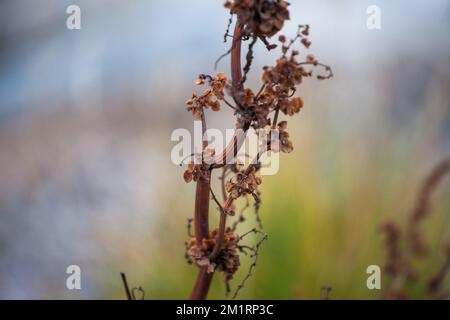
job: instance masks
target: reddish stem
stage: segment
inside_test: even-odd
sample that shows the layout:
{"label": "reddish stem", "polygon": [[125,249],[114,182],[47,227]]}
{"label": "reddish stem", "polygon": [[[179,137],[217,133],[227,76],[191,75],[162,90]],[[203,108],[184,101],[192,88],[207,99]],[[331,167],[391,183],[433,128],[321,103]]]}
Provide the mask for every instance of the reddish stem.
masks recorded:
{"label": "reddish stem", "polygon": [[[196,186],[195,208],[194,221],[195,235],[197,244],[200,244],[204,238],[209,238],[209,210],[210,188],[211,171],[209,169],[205,176],[199,179]],[[199,272],[195,285],[191,294],[191,300],[202,300],[206,298],[212,278],[213,273],[208,273],[206,267],[202,267]],[[206,130],[206,123],[204,115],[202,113],[202,133],[205,134]],[[207,141],[203,139],[203,149],[207,146]]]}
{"label": "reddish stem", "polygon": [[206,267],[202,267],[199,271],[193,290],[191,294],[191,299],[194,300],[202,300],[206,299],[212,279],[213,273],[208,273]]}
{"label": "reddish stem", "polygon": [[[210,189],[210,183],[211,173],[209,170],[206,178],[197,180],[196,188],[195,211],[194,217],[195,235],[197,243],[201,242],[203,238],[209,237],[209,211]],[[236,23],[231,52],[231,71],[233,91],[233,98],[239,105],[239,92],[242,91],[242,85],[241,81],[242,77],[240,52],[241,50],[241,29],[238,22]],[[202,267],[199,272],[191,295],[191,299],[196,300],[202,300],[206,298],[210,285],[212,279],[213,273],[208,273],[206,267]],[[239,144],[234,138],[232,144]],[[224,155],[226,159],[226,153]]]}
{"label": "reddish stem", "polygon": [[[232,79],[233,95],[243,89],[242,76],[241,61],[241,29],[238,21],[234,30],[232,46],[231,51],[231,75]],[[239,104],[239,101],[236,102]]]}
{"label": "reddish stem", "polygon": [[221,209],[221,213],[219,225],[219,231],[218,233],[216,245],[215,245],[213,250],[209,257],[210,261],[216,259],[220,252],[223,243],[226,226],[227,215],[226,211],[230,208],[233,202],[233,198],[229,197],[226,201],[224,206],[223,207],[223,212]]}

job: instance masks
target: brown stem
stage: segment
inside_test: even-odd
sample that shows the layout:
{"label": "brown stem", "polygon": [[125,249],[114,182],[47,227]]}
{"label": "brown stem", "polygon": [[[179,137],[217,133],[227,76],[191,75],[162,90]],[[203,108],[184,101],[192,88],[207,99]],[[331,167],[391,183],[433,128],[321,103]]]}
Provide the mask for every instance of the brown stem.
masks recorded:
{"label": "brown stem", "polygon": [[232,197],[228,197],[223,208],[223,210],[221,210],[221,213],[219,225],[219,230],[216,243],[212,252],[209,257],[210,261],[216,259],[219,253],[223,243],[226,226],[227,215],[227,211],[231,206],[233,202],[233,198]]}
{"label": "brown stem", "polygon": [[248,121],[237,126],[233,136],[230,142],[222,152],[222,153],[215,157],[212,167],[213,169],[222,167],[227,164],[231,164],[233,160],[236,156],[238,151],[242,146],[245,140],[247,131],[250,127],[250,123]]}
{"label": "brown stem", "polygon": [[[195,235],[197,243],[200,244],[204,238],[209,238],[209,206],[210,186],[211,172],[209,169],[205,176],[198,180],[196,187],[195,210],[194,219]],[[202,267],[199,272],[195,285],[191,294],[191,300],[201,300],[205,299],[212,279],[212,273],[208,273],[206,267]],[[203,135],[206,131],[206,122],[203,112],[202,117],[202,129]],[[203,140],[203,150],[206,146],[207,141]]]}
{"label": "brown stem", "polygon": [[[198,243],[209,236],[209,221],[208,217],[209,213],[210,185],[211,172],[209,170],[206,179],[199,179],[197,182],[196,190],[194,222],[195,226],[195,236]],[[241,29],[238,22],[236,23],[231,51],[231,71],[233,91],[233,98],[239,106],[239,96],[238,92],[243,90],[241,80],[242,76],[240,55],[241,45]],[[205,299],[209,290],[210,285],[213,273],[208,273],[206,267],[202,267],[199,272],[195,285],[191,294],[191,299],[196,300]],[[235,147],[240,144],[239,138],[233,138],[231,145]],[[225,149],[223,153],[225,159],[228,157]]]}
{"label": "brown stem", "polygon": [[[241,60],[241,29],[238,21],[235,26],[231,51],[231,74],[232,78],[233,96],[237,93],[243,89],[242,77]],[[237,104],[240,104],[238,98]]]}
{"label": "brown stem", "polygon": [[201,243],[202,239],[209,237],[209,208],[210,184],[211,172],[207,171],[205,176],[198,180],[196,185],[195,208],[194,221],[195,235],[197,243]]}
{"label": "brown stem", "polygon": [[272,126],[272,129],[275,129],[278,121],[279,109],[278,107],[275,111],[274,118]]}
{"label": "brown stem", "polygon": [[[231,66],[232,88],[232,96],[237,106],[242,106],[241,101],[243,89],[241,59],[241,29],[238,21],[234,30],[231,52]],[[237,122],[236,130],[230,142],[223,151],[223,152],[214,159],[214,168],[217,168],[231,162],[231,161],[236,155],[245,140],[246,134],[250,126],[250,122]]]}
{"label": "brown stem", "polygon": [[[201,243],[202,239],[209,237],[209,207],[210,185],[211,171],[206,171],[204,176],[197,181],[196,188],[195,208],[194,221],[195,235],[197,243]],[[207,145],[206,137],[204,136],[206,131],[206,122],[204,112],[203,112],[201,117],[202,125],[202,146],[204,150]]]}
{"label": "brown stem", "polygon": [[222,173],[220,178],[221,182],[221,189],[223,201],[225,202],[227,198],[226,185],[225,181],[228,167],[223,167],[222,169]]}
{"label": "brown stem", "polygon": [[129,300],[133,300],[132,297],[128,284],[125,274],[122,272],[120,273],[124,287],[125,293],[128,301]]}
{"label": "brown stem", "polygon": [[191,298],[193,300],[202,300],[206,299],[212,279],[213,273],[208,273],[207,268],[208,267],[202,267],[199,271],[194,287],[192,291]]}

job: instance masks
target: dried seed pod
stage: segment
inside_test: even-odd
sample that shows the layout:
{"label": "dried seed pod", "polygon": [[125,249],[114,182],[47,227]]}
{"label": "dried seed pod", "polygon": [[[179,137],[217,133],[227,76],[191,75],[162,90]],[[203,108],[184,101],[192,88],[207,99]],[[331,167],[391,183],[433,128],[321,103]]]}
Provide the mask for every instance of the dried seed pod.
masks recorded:
{"label": "dried seed pod", "polygon": [[276,34],[283,26],[285,21],[289,19],[289,13],[288,9],[289,3],[283,0],[234,0],[225,2],[225,7],[229,9],[232,14],[236,14],[240,23],[243,27],[243,32],[245,36],[253,36],[270,37]]}
{"label": "dried seed pod", "polygon": [[188,256],[194,263],[200,267],[206,267],[209,273],[216,271],[216,270],[224,272],[225,277],[225,281],[230,281],[240,265],[238,245],[240,237],[236,235],[232,229],[228,227],[225,232],[221,249],[217,257],[212,261],[208,258],[216,245],[217,239],[219,233],[217,228],[211,231],[208,239],[203,239],[199,245],[195,238],[190,239],[188,246]]}
{"label": "dried seed pod", "polygon": [[227,77],[224,72],[220,72],[214,77],[202,74],[198,78],[195,82],[198,85],[203,85],[207,82],[210,88],[206,88],[200,96],[195,93],[193,93],[191,98],[185,101],[188,106],[187,110],[191,112],[194,118],[198,119],[202,116],[204,108],[211,108],[211,110],[216,111],[220,110],[220,102],[224,97],[224,90],[227,84]]}

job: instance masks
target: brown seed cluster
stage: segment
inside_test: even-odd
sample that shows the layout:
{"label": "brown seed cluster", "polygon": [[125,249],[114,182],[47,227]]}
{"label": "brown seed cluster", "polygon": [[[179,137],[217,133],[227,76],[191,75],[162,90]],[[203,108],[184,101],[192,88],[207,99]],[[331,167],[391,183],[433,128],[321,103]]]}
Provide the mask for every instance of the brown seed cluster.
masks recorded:
{"label": "brown seed cluster", "polygon": [[247,195],[255,195],[258,191],[258,186],[262,183],[261,177],[256,175],[257,167],[251,166],[249,170],[247,170],[236,173],[236,181],[230,179],[226,184],[226,190],[229,194],[231,198],[236,199],[242,196]]}
{"label": "brown seed cluster", "polygon": [[236,14],[240,23],[242,24],[244,35],[249,36],[249,35],[264,36],[270,37],[277,33],[283,26],[285,21],[289,19],[289,13],[288,9],[289,3],[283,0],[235,0],[233,1],[226,1],[224,6],[229,9],[232,14]]}
{"label": "brown seed cluster", "polygon": [[290,95],[290,90],[294,90],[296,86],[302,82],[303,77],[311,76],[311,73],[306,71],[296,60],[296,56],[298,55],[298,51],[293,50],[289,58],[284,54],[276,61],[276,65],[272,67],[265,66],[262,78],[263,82],[268,86],[267,88],[272,90],[267,93],[283,97],[283,95],[286,97]]}
{"label": "brown seed cluster", "polygon": [[233,232],[231,228],[228,227],[225,232],[221,250],[218,256],[212,262],[209,257],[213,250],[217,242],[218,230],[217,228],[211,231],[208,239],[203,239],[201,243],[197,243],[196,239],[192,238],[189,242],[188,247],[188,255],[195,264],[200,267],[206,267],[209,273],[216,271],[223,271],[225,276],[225,281],[230,281],[240,265],[238,243],[240,239],[238,235]]}
{"label": "brown seed cluster", "polygon": [[256,95],[251,89],[246,88],[243,93],[241,108],[237,108],[237,112],[240,116],[241,121],[249,121],[254,129],[258,130],[266,127],[272,124],[273,128],[279,127],[281,148],[268,147],[274,151],[289,152],[293,151],[293,146],[289,139],[289,135],[287,131],[287,122],[285,121],[279,124],[272,123],[270,116],[272,112],[278,113],[279,111],[288,116],[292,116],[300,112],[304,105],[302,98],[297,96],[293,97],[297,88],[302,82],[304,78],[313,76],[313,68],[319,66],[324,68],[327,73],[317,75],[317,79],[326,79],[332,76],[331,68],[318,62],[312,54],[307,54],[305,61],[298,61],[299,51],[293,49],[293,45],[297,42],[308,48],[311,42],[306,38],[309,34],[309,26],[305,25],[300,25],[296,37],[288,41],[285,36],[280,36],[279,40],[281,44],[281,56],[272,67],[267,66],[263,67],[263,71],[262,78],[263,86],[260,92]]}
{"label": "brown seed cluster", "polygon": [[197,181],[202,178],[206,178],[205,169],[206,169],[203,164],[195,164],[192,162],[190,162],[187,167],[183,174],[183,177],[186,183],[188,183],[192,181],[192,180],[196,182]]}
{"label": "brown seed cluster", "polygon": [[192,162],[192,161],[188,164],[186,169],[183,174],[183,177],[186,183],[193,181],[197,182],[200,179],[209,179],[208,176],[209,165],[213,162],[215,154],[215,149],[207,147],[202,151],[201,155],[198,155],[199,159],[197,159],[197,163]]}
{"label": "brown seed cluster", "polygon": [[303,100],[299,97],[290,98],[296,92],[296,87],[302,83],[304,77],[312,77],[312,70],[307,70],[305,66],[311,64],[315,67],[315,60],[311,54],[306,55],[306,61],[300,63],[297,59],[299,51],[291,49],[295,41],[300,38],[303,45],[309,30],[309,26],[300,26],[297,36],[288,43],[285,36],[281,35],[278,39],[282,45],[282,56],[276,61],[276,65],[272,67],[264,66],[262,80],[266,84],[263,96],[270,101],[277,101],[278,108],[285,114],[291,116],[300,111],[303,106]]}
{"label": "brown seed cluster", "polygon": [[201,85],[208,84],[209,88],[206,88],[201,95],[196,94],[198,93],[193,93],[191,98],[185,102],[188,106],[187,110],[191,112],[196,119],[200,119],[203,113],[203,108],[210,108],[214,111],[220,110],[220,102],[224,97],[224,91],[227,80],[225,73],[220,72],[214,77],[207,75],[200,75],[196,81],[196,85]]}
{"label": "brown seed cluster", "polygon": [[[296,88],[301,84],[304,78],[313,77],[313,68],[320,66],[328,73],[316,75],[318,79],[328,79],[333,75],[330,67],[321,63],[311,54],[307,54],[304,61],[299,61],[299,51],[292,49],[296,43],[307,48],[312,44],[308,39],[309,25],[300,25],[295,37],[289,40],[284,35],[280,35],[278,39],[281,45],[281,56],[273,67],[264,66],[262,76],[262,86],[258,94],[249,88],[244,88],[239,94],[239,104],[232,107],[237,115],[238,124],[249,123],[256,130],[263,129],[272,125],[273,129],[278,128],[280,135],[279,146],[268,146],[268,149],[277,152],[290,153],[293,149],[293,145],[289,138],[287,130],[287,120],[280,123],[272,123],[271,114],[280,112],[288,116],[292,116],[300,112],[304,105],[302,98],[298,96],[293,96],[296,92]],[[197,119],[202,115],[204,108],[210,108],[215,111],[220,110],[220,101],[225,99],[225,90],[231,87],[224,72],[220,72],[214,77],[206,75],[200,75],[196,82],[199,86],[206,83],[210,86],[199,96],[193,92],[192,98],[185,102],[189,105],[188,109]],[[264,1],[235,1],[229,4],[232,8],[245,8],[249,10],[255,7],[260,7]],[[273,5],[283,5],[279,2],[268,1]],[[190,175],[186,174],[189,180]]]}
{"label": "brown seed cluster", "polygon": [[288,153],[292,152],[293,148],[293,144],[292,143],[289,139],[289,134],[286,130],[287,126],[287,122],[286,121],[282,121],[278,123],[279,141],[278,145],[276,144],[271,144],[270,146],[272,151],[276,152],[280,151],[286,153]]}
{"label": "brown seed cluster", "polygon": [[[268,138],[268,149],[277,152],[290,153],[293,149],[293,145],[289,138],[287,130],[287,121],[278,122],[278,111],[288,116],[292,116],[300,112],[304,105],[302,98],[298,96],[294,96],[297,86],[301,84],[304,78],[313,76],[313,69],[318,66],[323,67],[328,74],[316,76],[320,79],[326,79],[332,76],[331,68],[318,62],[312,54],[307,54],[304,61],[299,61],[299,51],[293,49],[295,42],[307,48],[312,44],[308,39],[309,31],[309,25],[300,25],[295,37],[289,40],[284,35],[280,35],[278,39],[281,45],[281,56],[272,67],[264,66],[262,76],[262,86],[258,93],[249,88],[244,88],[239,94],[239,104],[232,107],[237,117],[238,124],[249,123],[255,130],[266,129],[270,126],[274,129],[278,129],[279,135],[278,140],[269,134]],[[186,101],[189,110],[197,120],[201,117],[205,108],[210,108],[214,111],[220,110],[220,102],[224,101],[230,105],[225,99],[225,92],[230,92],[231,85],[223,72],[219,72],[215,77],[201,74],[196,81],[196,85],[208,85],[201,95],[193,93],[191,98]],[[234,197],[256,193],[256,185],[261,183],[260,178],[256,178],[254,172],[248,176],[236,176],[236,182],[228,181],[228,192],[232,192]],[[191,163],[183,174],[185,182],[196,181],[203,176],[208,167]],[[249,10],[255,6],[261,6],[260,1],[234,1],[232,7],[244,7]],[[281,5],[281,2],[268,1],[273,4]],[[201,163],[206,163],[203,152]],[[276,115],[272,121],[271,117],[272,113]]]}

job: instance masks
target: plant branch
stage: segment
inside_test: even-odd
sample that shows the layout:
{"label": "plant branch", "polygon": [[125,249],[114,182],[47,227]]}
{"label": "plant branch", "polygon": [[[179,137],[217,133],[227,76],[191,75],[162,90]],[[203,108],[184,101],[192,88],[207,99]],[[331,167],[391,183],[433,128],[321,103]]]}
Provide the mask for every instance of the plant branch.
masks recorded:
{"label": "plant branch", "polygon": [[122,272],[120,273],[124,288],[127,299],[128,300],[133,300],[131,292],[129,288],[125,273]]}
{"label": "plant branch", "polygon": [[[246,282],[253,274],[253,269],[256,267],[258,259],[259,253],[260,248],[263,242],[268,239],[268,235],[253,228],[250,232],[258,233],[259,232],[263,235],[261,239],[257,242],[253,250],[253,254],[250,256],[254,258],[254,259],[250,266],[248,272],[244,278],[239,285],[238,285],[236,290],[233,295],[232,299],[236,298],[239,292],[244,286]],[[239,238],[241,239],[246,235],[250,233],[248,233],[244,235]]]}
{"label": "plant branch", "polygon": [[217,238],[216,243],[212,252],[209,257],[211,261],[215,260],[219,254],[223,243],[225,231],[226,229],[227,211],[231,206],[233,202],[233,198],[232,197],[228,197],[225,203],[225,204],[221,210],[221,213],[219,225],[219,230]]}
{"label": "plant branch", "polygon": [[[194,225],[195,223],[195,233],[197,244],[201,242],[203,238],[209,237],[209,212],[210,186],[211,170],[207,170],[207,179],[198,179],[196,189],[195,212]],[[241,31],[240,24],[236,23],[234,32],[234,36],[231,51],[231,65],[232,87],[232,96],[237,105],[239,105],[238,91],[242,91],[243,86],[241,82],[242,77],[240,51],[241,51]],[[206,298],[210,285],[212,279],[213,273],[208,273],[207,267],[202,267],[199,272],[198,276],[191,295],[191,299],[197,300]],[[239,139],[240,135],[236,133],[229,145],[222,153],[218,160],[223,159],[218,163],[225,163],[229,155],[229,147],[237,153],[237,147],[241,145],[245,139],[245,133],[243,138]],[[244,131],[248,130],[250,124],[243,124]],[[203,132],[207,131],[204,125]],[[201,122],[204,123],[204,117]]]}

